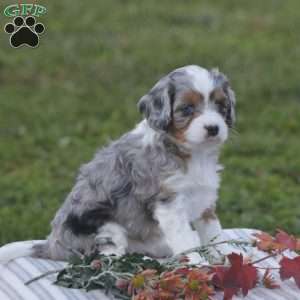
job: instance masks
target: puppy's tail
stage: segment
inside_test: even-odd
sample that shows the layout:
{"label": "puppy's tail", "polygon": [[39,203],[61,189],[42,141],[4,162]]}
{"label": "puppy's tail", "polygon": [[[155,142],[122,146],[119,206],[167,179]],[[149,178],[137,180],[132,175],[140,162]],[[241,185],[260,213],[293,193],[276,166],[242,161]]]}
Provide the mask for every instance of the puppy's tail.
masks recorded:
{"label": "puppy's tail", "polygon": [[14,242],[6,245],[0,248],[0,264],[4,264],[14,259],[21,257],[26,257],[30,256],[33,257],[48,258],[49,256],[48,249],[48,245],[46,240],[33,240],[35,241],[30,241]]}

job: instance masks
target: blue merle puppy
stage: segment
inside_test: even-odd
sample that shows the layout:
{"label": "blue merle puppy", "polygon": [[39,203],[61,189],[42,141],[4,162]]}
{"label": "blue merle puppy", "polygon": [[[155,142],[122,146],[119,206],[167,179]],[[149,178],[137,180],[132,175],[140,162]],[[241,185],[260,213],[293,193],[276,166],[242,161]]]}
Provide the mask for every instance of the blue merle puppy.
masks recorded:
{"label": "blue merle puppy", "polygon": [[235,98],[226,76],[216,70],[210,71],[195,65],[178,68],[160,79],[149,92],[138,101],[139,111],[146,117],[135,128],[99,151],[90,162],[82,165],[73,188],[52,222],[52,231],[46,241],[34,241],[26,243],[14,243],[0,248],[0,261],[6,261],[21,256],[32,256],[65,261],[72,254],[70,249],[85,252],[97,250],[102,253],[120,255],[130,252],[138,252],[158,258],[170,256],[191,248],[205,244],[220,233],[221,227],[215,212],[220,176],[221,167],[218,162],[220,148],[226,140],[235,118],[234,113]]}

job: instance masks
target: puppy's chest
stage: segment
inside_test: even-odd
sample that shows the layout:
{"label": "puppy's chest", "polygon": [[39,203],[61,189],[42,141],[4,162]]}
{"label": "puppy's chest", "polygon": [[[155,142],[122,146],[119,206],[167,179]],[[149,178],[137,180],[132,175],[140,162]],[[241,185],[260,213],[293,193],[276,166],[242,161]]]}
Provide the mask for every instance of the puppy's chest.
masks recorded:
{"label": "puppy's chest", "polygon": [[206,209],[214,205],[217,199],[217,194],[220,182],[218,169],[222,168],[213,161],[202,159],[194,159],[188,163],[187,169],[184,171],[177,171],[175,174],[168,178],[166,182],[167,186],[175,192],[175,201],[180,202],[181,206],[186,212],[190,220],[191,221],[199,218]]}

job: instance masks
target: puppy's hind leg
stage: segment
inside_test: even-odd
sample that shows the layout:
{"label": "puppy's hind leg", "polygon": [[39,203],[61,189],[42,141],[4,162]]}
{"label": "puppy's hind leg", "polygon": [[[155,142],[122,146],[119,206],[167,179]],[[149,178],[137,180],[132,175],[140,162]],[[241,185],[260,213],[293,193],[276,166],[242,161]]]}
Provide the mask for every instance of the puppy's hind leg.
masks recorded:
{"label": "puppy's hind leg", "polygon": [[114,254],[118,256],[122,256],[126,253],[128,246],[127,233],[124,227],[114,222],[108,222],[102,226],[98,229],[97,234],[95,238],[95,243],[97,248],[101,254],[109,255]]}

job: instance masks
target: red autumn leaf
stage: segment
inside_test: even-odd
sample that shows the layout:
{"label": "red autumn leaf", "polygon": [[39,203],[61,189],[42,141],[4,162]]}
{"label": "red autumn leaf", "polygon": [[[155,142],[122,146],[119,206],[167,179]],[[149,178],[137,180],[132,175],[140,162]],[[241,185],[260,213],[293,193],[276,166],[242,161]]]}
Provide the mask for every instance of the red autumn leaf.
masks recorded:
{"label": "red autumn leaf", "polygon": [[270,269],[267,269],[264,274],[263,277],[262,281],[264,286],[269,289],[273,289],[281,287],[276,283],[270,272]]}
{"label": "red autumn leaf", "polygon": [[233,253],[227,256],[231,264],[231,266],[227,268],[221,267],[216,269],[215,275],[213,279],[213,283],[220,287],[224,288],[224,300],[228,300],[232,299],[233,295],[241,289],[244,296],[246,296],[249,290],[255,287],[257,280],[257,269],[252,265],[248,263],[245,264],[243,261],[243,254],[239,254]]}
{"label": "red autumn leaf", "polygon": [[293,235],[289,235],[289,234],[281,230],[278,230],[278,232],[276,235],[275,239],[277,243],[279,243],[285,247],[285,249],[287,249],[295,251],[295,250],[298,251],[300,250],[300,240],[295,238]]}
{"label": "red autumn leaf", "polygon": [[296,258],[291,259],[287,257],[283,257],[279,263],[281,267],[280,270],[280,276],[282,280],[288,279],[293,277],[298,287],[300,288],[300,256],[294,257]]}
{"label": "red autumn leaf", "polygon": [[229,268],[227,267],[217,267],[215,271],[215,275],[213,276],[212,281],[213,285],[224,290],[224,295],[223,300],[231,300],[236,293],[238,292],[239,288],[224,288],[224,280],[226,272]]}
{"label": "red autumn leaf", "polygon": [[248,292],[248,290],[254,288],[255,285],[257,280],[257,269],[253,266],[250,264],[243,264],[243,255],[241,254],[239,255],[235,253],[231,253],[233,254],[228,255],[228,258],[231,264],[231,265],[230,269],[226,272],[224,279],[224,285],[230,287],[240,287],[242,290],[244,296],[246,296]]}
{"label": "red autumn leaf", "polygon": [[228,267],[216,267],[215,269],[215,273],[212,279],[212,284],[218,288],[223,288],[223,284],[225,273],[228,269]]}
{"label": "red autumn leaf", "polygon": [[236,293],[237,293],[239,289],[237,288],[226,288],[224,291],[224,295],[223,300],[231,300]]}
{"label": "red autumn leaf", "polygon": [[295,250],[298,251],[300,251],[300,239],[297,239],[296,248]]}

